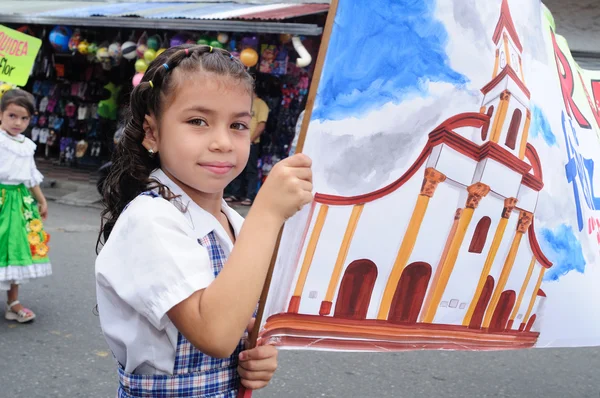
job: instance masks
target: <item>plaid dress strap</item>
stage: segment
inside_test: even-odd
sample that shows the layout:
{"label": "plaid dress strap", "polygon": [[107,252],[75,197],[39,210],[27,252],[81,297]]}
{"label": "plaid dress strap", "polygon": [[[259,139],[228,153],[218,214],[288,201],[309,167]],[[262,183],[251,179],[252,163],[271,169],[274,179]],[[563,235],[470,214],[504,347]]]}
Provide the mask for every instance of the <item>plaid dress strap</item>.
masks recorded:
{"label": "plaid dress strap", "polygon": [[[239,375],[237,371],[239,353],[245,348],[242,339],[234,353],[228,358],[221,359],[209,357],[198,350],[179,332],[173,375],[134,375],[125,373],[122,368],[119,368],[119,376],[120,384],[118,398],[135,398],[150,397],[173,398],[236,398],[239,385]],[[215,277],[219,274],[223,267],[226,257],[213,231],[212,232],[198,241],[209,253]]]}

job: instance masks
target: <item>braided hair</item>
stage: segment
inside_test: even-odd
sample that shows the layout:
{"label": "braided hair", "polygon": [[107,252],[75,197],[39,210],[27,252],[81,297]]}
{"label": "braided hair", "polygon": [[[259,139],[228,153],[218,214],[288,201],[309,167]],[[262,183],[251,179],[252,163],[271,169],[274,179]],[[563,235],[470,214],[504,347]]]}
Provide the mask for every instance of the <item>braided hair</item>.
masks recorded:
{"label": "braided hair", "polygon": [[152,171],[160,167],[160,159],[159,154],[152,156],[142,145],[145,135],[143,125],[146,115],[153,115],[159,120],[167,98],[176,89],[178,82],[171,76],[174,69],[190,74],[197,72],[206,72],[231,78],[246,88],[251,96],[254,88],[254,81],[242,63],[225,50],[203,45],[186,45],[174,46],[163,52],[150,64],[141,81],[133,90],[130,97],[129,113],[122,137],[116,147],[113,156],[111,169],[104,185],[103,200],[104,208],[101,215],[102,224],[97,246],[108,239],[117,219],[128,203],[144,191],[155,190],[165,199],[172,200],[177,198],[166,186],[150,178]]}

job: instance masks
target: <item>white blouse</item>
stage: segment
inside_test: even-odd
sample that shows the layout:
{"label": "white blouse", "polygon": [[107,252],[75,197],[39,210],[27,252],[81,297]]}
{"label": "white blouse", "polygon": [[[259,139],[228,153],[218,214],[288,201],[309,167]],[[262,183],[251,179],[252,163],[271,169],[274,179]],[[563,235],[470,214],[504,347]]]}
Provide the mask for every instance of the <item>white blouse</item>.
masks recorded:
{"label": "white blouse", "polygon": [[37,186],[43,181],[43,177],[36,167],[34,159],[34,155],[36,148],[36,144],[26,137],[21,134],[13,137],[0,128],[0,184],[9,185],[17,185],[24,184],[29,188]]}
{"label": "white blouse", "polygon": [[[126,372],[140,374],[172,374],[174,368],[178,331],[167,316],[169,310],[199,290],[205,288],[215,279],[209,253],[198,241],[213,230],[226,256],[232,251],[233,243],[217,219],[197,205],[171,180],[159,169],[151,175],[172,190],[175,195],[179,195],[185,212],[180,211],[174,204],[164,199],[143,195],[133,200],[129,206],[120,216],[96,261],[96,277],[97,299],[100,322],[105,337],[111,350]],[[244,219],[223,201],[222,207],[237,237]]]}

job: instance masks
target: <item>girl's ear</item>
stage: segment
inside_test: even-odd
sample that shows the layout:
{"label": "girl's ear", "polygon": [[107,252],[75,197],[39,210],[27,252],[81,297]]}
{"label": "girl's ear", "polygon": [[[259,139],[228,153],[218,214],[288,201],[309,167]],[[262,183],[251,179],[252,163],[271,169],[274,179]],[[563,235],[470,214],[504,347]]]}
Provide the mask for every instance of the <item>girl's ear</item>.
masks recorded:
{"label": "girl's ear", "polygon": [[158,124],[156,118],[152,115],[146,115],[143,124],[143,128],[145,135],[142,144],[149,152],[154,153],[158,153]]}

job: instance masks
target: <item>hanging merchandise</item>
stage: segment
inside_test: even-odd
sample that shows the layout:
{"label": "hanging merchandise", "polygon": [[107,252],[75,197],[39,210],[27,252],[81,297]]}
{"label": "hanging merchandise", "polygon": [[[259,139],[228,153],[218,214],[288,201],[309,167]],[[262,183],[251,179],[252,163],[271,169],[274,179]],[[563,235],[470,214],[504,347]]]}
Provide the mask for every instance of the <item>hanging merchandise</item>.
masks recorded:
{"label": "hanging merchandise", "polygon": [[159,35],[152,35],[154,36],[149,37],[147,41],[147,46],[149,50],[158,51],[161,46],[161,40]]}
{"label": "hanging merchandise", "polygon": [[312,62],[312,58],[310,54],[303,45],[301,39],[297,36],[293,36],[292,41],[293,45],[299,56],[296,62],[296,65],[301,68],[307,67]]}
{"label": "hanging merchandise", "polygon": [[137,45],[135,42],[128,40],[122,44],[121,49],[122,57],[128,60],[132,60],[136,58],[137,54]]}
{"label": "hanging merchandise", "polygon": [[140,37],[137,42],[137,46],[136,53],[137,57],[141,59],[144,57],[144,54],[148,48],[147,45],[147,41],[148,37],[146,32],[143,32],[143,33]]}
{"label": "hanging merchandise", "polygon": [[247,67],[254,67],[258,62],[259,57],[257,51],[252,48],[245,48],[240,54],[240,59],[243,64]]}
{"label": "hanging merchandise", "polygon": [[84,55],[88,55],[90,46],[88,42],[86,40],[82,40],[78,45],[77,47],[77,51],[81,54]]}
{"label": "hanging merchandise", "polygon": [[152,49],[148,48],[150,49],[146,50],[143,57],[145,62],[149,65],[156,57],[156,51]]}
{"label": "hanging merchandise", "polygon": [[69,41],[72,35],[72,31],[68,28],[63,26],[57,26],[50,32],[49,36],[49,40],[52,46],[56,51],[61,53],[65,53],[69,51]]}
{"label": "hanging merchandise", "polygon": [[78,46],[82,40],[80,30],[76,30],[70,38],[68,44],[68,48],[70,52],[74,53],[78,50]]}
{"label": "hanging merchandise", "polygon": [[135,71],[139,73],[143,73],[148,69],[148,65],[145,60],[141,59],[138,59],[135,63]]}
{"label": "hanging merchandise", "polygon": [[263,73],[267,73],[275,75],[285,75],[287,71],[288,57],[288,53],[285,46],[281,46],[262,44],[261,61],[259,71]]}
{"label": "hanging merchandise", "polygon": [[224,45],[220,42],[217,40],[214,40],[210,41],[209,45],[215,48],[224,48]]}
{"label": "hanging merchandise", "polygon": [[187,39],[186,35],[180,33],[172,37],[170,41],[170,46],[173,47],[181,45],[186,43]]}
{"label": "hanging merchandise", "polygon": [[142,73],[136,73],[133,78],[132,80],[132,84],[134,88],[135,87],[140,84],[142,79],[143,79],[144,74]]}
{"label": "hanging merchandise", "polygon": [[279,37],[280,41],[282,44],[286,44],[290,43],[292,39],[292,35],[288,34],[281,34]]}
{"label": "hanging merchandise", "polygon": [[228,43],[229,39],[229,35],[225,33],[219,33],[217,37],[217,41],[222,44],[224,45]]}

